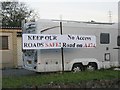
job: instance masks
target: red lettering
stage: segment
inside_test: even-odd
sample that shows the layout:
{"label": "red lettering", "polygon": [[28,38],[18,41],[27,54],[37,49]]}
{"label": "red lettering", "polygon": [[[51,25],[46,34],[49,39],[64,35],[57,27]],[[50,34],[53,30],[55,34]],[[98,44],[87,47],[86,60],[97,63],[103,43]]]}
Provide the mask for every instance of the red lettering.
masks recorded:
{"label": "red lettering", "polygon": [[46,42],[45,45],[45,47],[48,47],[49,46]]}
{"label": "red lettering", "polygon": [[95,43],[93,46],[94,47],[96,47]]}
{"label": "red lettering", "polygon": [[56,47],[60,46],[58,45],[60,44],[56,43]]}
{"label": "red lettering", "polygon": [[84,47],[88,47],[87,46],[86,42]]}
{"label": "red lettering", "polygon": [[45,47],[61,47],[61,43],[60,43],[56,42],[58,43],[45,43]]}
{"label": "red lettering", "polygon": [[51,48],[52,47],[54,46],[54,43],[51,43],[49,44]]}
{"label": "red lettering", "polygon": [[91,44],[89,42],[88,47],[91,47]]}

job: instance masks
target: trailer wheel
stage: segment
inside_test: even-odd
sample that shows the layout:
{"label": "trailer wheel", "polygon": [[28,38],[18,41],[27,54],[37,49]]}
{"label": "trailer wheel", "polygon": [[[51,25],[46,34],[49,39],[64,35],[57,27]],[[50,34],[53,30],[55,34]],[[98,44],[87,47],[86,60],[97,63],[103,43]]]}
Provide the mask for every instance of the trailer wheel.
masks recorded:
{"label": "trailer wheel", "polygon": [[87,66],[86,70],[88,71],[92,71],[97,70],[97,64],[95,63],[89,63]]}
{"label": "trailer wheel", "polygon": [[74,72],[80,72],[84,70],[83,65],[81,64],[74,64],[72,70]]}

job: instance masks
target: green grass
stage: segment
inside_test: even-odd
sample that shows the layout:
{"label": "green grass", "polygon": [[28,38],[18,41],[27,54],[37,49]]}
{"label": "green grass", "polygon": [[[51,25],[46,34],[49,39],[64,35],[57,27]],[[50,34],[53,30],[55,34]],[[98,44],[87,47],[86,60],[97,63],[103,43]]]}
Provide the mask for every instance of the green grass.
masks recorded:
{"label": "green grass", "polygon": [[2,82],[3,89],[4,88],[19,88],[25,86],[39,86],[51,83],[51,82],[59,84],[62,83],[68,84],[71,83],[78,83],[82,81],[87,81],[97,79],[97,80],[106,79],[108,80],[109,79],[119,78],[120,72],[120,71],[106,70],[100,70],[98,71],[88,72],[88,71],[76,73],[68,72],[63,73],[63,74],[58,73],[42,74],[44,75],[39,74],[34,76],[29,76],[15,77],[9,76],[11,77],[3,77]]}

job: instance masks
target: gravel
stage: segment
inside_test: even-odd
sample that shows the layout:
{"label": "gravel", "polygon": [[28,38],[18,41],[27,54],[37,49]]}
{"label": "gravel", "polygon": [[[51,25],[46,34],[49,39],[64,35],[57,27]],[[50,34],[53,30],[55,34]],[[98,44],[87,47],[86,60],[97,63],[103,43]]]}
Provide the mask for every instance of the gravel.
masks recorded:
{"label": "gravel", "polygon": [[37,75],[35,72],[23,69],[24,68],[19,68],[21,69],[4,69],[2,70],[2,74],[3,78],[5,76],[20,76],[33,75]]}

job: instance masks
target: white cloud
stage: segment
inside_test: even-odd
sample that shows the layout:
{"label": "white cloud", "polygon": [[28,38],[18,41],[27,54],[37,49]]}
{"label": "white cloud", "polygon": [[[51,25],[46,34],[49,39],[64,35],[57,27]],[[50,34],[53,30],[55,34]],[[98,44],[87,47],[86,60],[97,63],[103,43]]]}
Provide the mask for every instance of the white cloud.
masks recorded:
{"label": "white cloud", "polygon": [[29,7],[33,8],[38,14],[39,12],[40,17],[46,19],[59,19],[61,14],[63,17],[63,19],[78,20],[82,20],[83,22],[83,20],[87,21],[91,20],[100,21],[104,21],[108,22],[109,20],[108,11],[110,10],[112,13],[112,18],[113,22],[117,22],[118,13],[117,10],[118,12],[117,2],[120,0],[20,0],[18,1],[23,1],[27,3]]}
{"label": "white cloud", "polygon": [[120,0],[19,0],[19,1],[32,2],[118,2]]}

